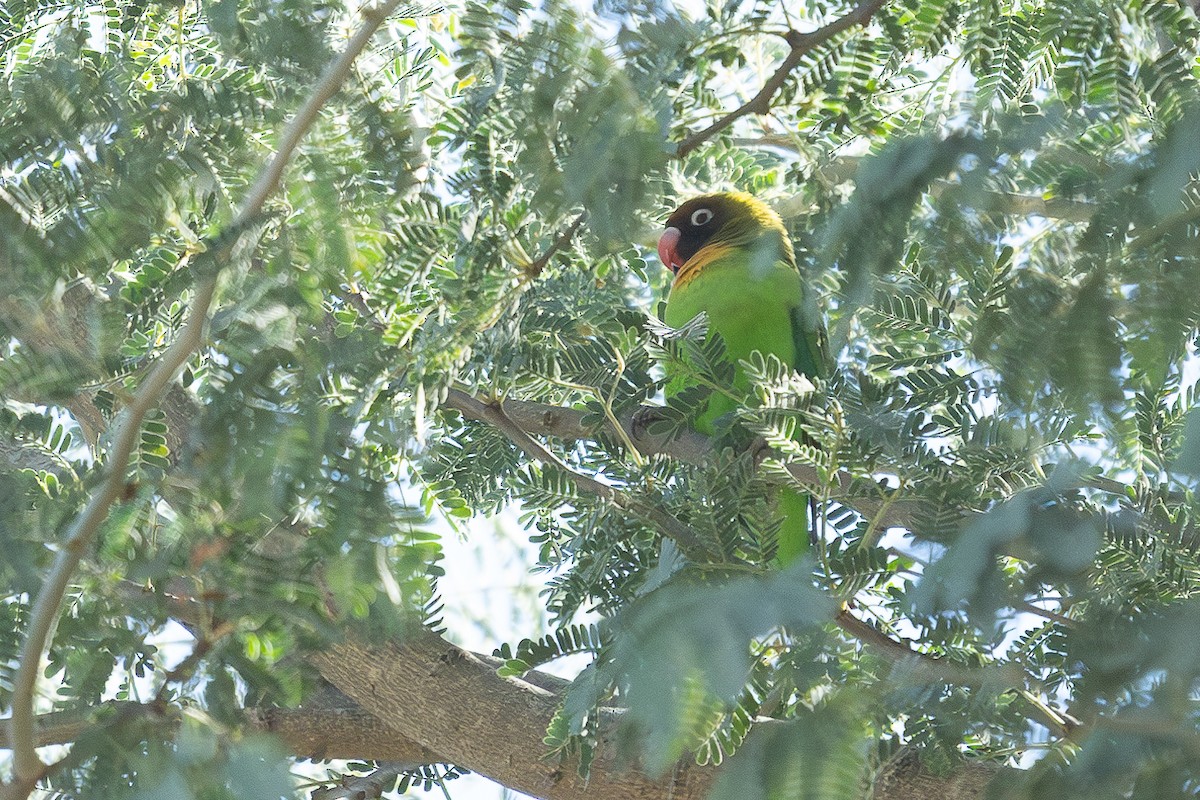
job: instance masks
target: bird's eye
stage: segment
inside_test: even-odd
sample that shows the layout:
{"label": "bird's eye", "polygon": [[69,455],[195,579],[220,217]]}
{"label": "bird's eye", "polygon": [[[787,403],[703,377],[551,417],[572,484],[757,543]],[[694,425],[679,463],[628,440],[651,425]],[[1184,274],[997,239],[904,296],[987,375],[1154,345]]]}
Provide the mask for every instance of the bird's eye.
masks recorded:
{"label": "bird's eye", "polygon": [[701,227],[711,221],[714,215],[710,209],[702,208],[695,211],[691,217],[691,222],[693,226]]}

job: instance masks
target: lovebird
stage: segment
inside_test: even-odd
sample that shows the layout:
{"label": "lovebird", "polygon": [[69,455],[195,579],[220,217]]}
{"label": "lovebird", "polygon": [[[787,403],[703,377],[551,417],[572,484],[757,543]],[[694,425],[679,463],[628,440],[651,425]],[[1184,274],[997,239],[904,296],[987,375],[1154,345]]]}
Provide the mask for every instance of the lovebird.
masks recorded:
{"label": "lovebird", "polygon": [[[810,378],[825,375],[824,328],[812,305],[805,305],[805,292],[790,240],[779,214],[746,192],[719,192],[688,199],[670,215],[656,247],[661,261],[674,275],[662,320],[673,328],[681,328],[701,312],[707,312],[710,330],[718,332],[725,341],[728,359],[735,365],[734,388],[741,393],[749,389],[749,381],[738,361],[749,358],[753,350],[775,355],[780,361]],[[808,495],[784,488],[777,498],[783,521],[776,558],[781,565],[787,565],[809,546]],[[715,391],[693,425],[701,433],[712,434],[714,420],[735,409],[735,400]],[[675,394],[688,386],[687,375],[668,375],[667,395]]]}

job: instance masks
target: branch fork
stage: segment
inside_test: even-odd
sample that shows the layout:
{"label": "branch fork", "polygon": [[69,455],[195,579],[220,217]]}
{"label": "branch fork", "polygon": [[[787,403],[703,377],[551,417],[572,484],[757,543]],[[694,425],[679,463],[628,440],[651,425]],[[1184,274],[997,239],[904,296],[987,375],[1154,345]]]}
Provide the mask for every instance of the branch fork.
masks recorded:
{"label": "branch fork", "polygon": [[843,32],[855,26],[866,25],[877,12],[886,4],[887,0],[863,0],[853,11],[814,31],[805,33],[793,29],[786,32],[784,38],[790,49],[783,62],[749,101],[723,116],[701,131],[688,135],[678,146],[674,154],[675,158],[681,159],[712,137],[729,127],[740,118],[750,115],[764,115],[770,113],[772,101],[782,89],[791,73],[798,67],[808,53]]}

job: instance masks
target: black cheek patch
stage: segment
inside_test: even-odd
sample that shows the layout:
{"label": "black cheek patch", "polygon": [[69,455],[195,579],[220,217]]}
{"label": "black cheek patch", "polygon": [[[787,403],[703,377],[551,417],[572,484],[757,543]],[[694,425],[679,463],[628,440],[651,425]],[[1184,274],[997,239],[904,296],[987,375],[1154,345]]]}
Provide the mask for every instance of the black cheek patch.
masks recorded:
{"label": "black cheek patch", "polygon": [[685,231],[681,237],[676,249],[680,258],[685,262],[691,259],[693,255],[701,249],[711,236],[709,232],[699,230],[692,228]]}

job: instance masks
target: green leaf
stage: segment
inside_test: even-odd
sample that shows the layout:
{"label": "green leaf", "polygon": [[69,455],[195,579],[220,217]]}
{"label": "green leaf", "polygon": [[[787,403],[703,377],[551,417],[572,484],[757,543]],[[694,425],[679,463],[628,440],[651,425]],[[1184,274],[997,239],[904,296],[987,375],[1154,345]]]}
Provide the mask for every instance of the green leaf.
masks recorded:
{"label": "green leaf", "polygon": [[842,693],[795,720],[759,726],[746,742],[745,746],[724,765],[710,797],[716,800],[855,800],[862,797],[867,765],[864,731],[854,722],[863,709],[859,703]]}
{"label": "green leaf", "polygon": [[289,770],[286,751],[274,737],[252,736],[237,742],[230,750],[225,768],[229,790],[236,796],[265,798],[288,797],[293,792],[293,781]]}
{"label": "green leaf", "polygon": [[1200,409],[1192,409],[1187,414],[1182,436],[1182,441],[1179,452],[1174,461],[1173,466],[1174,470],[1191,476],[1200,475]]}

